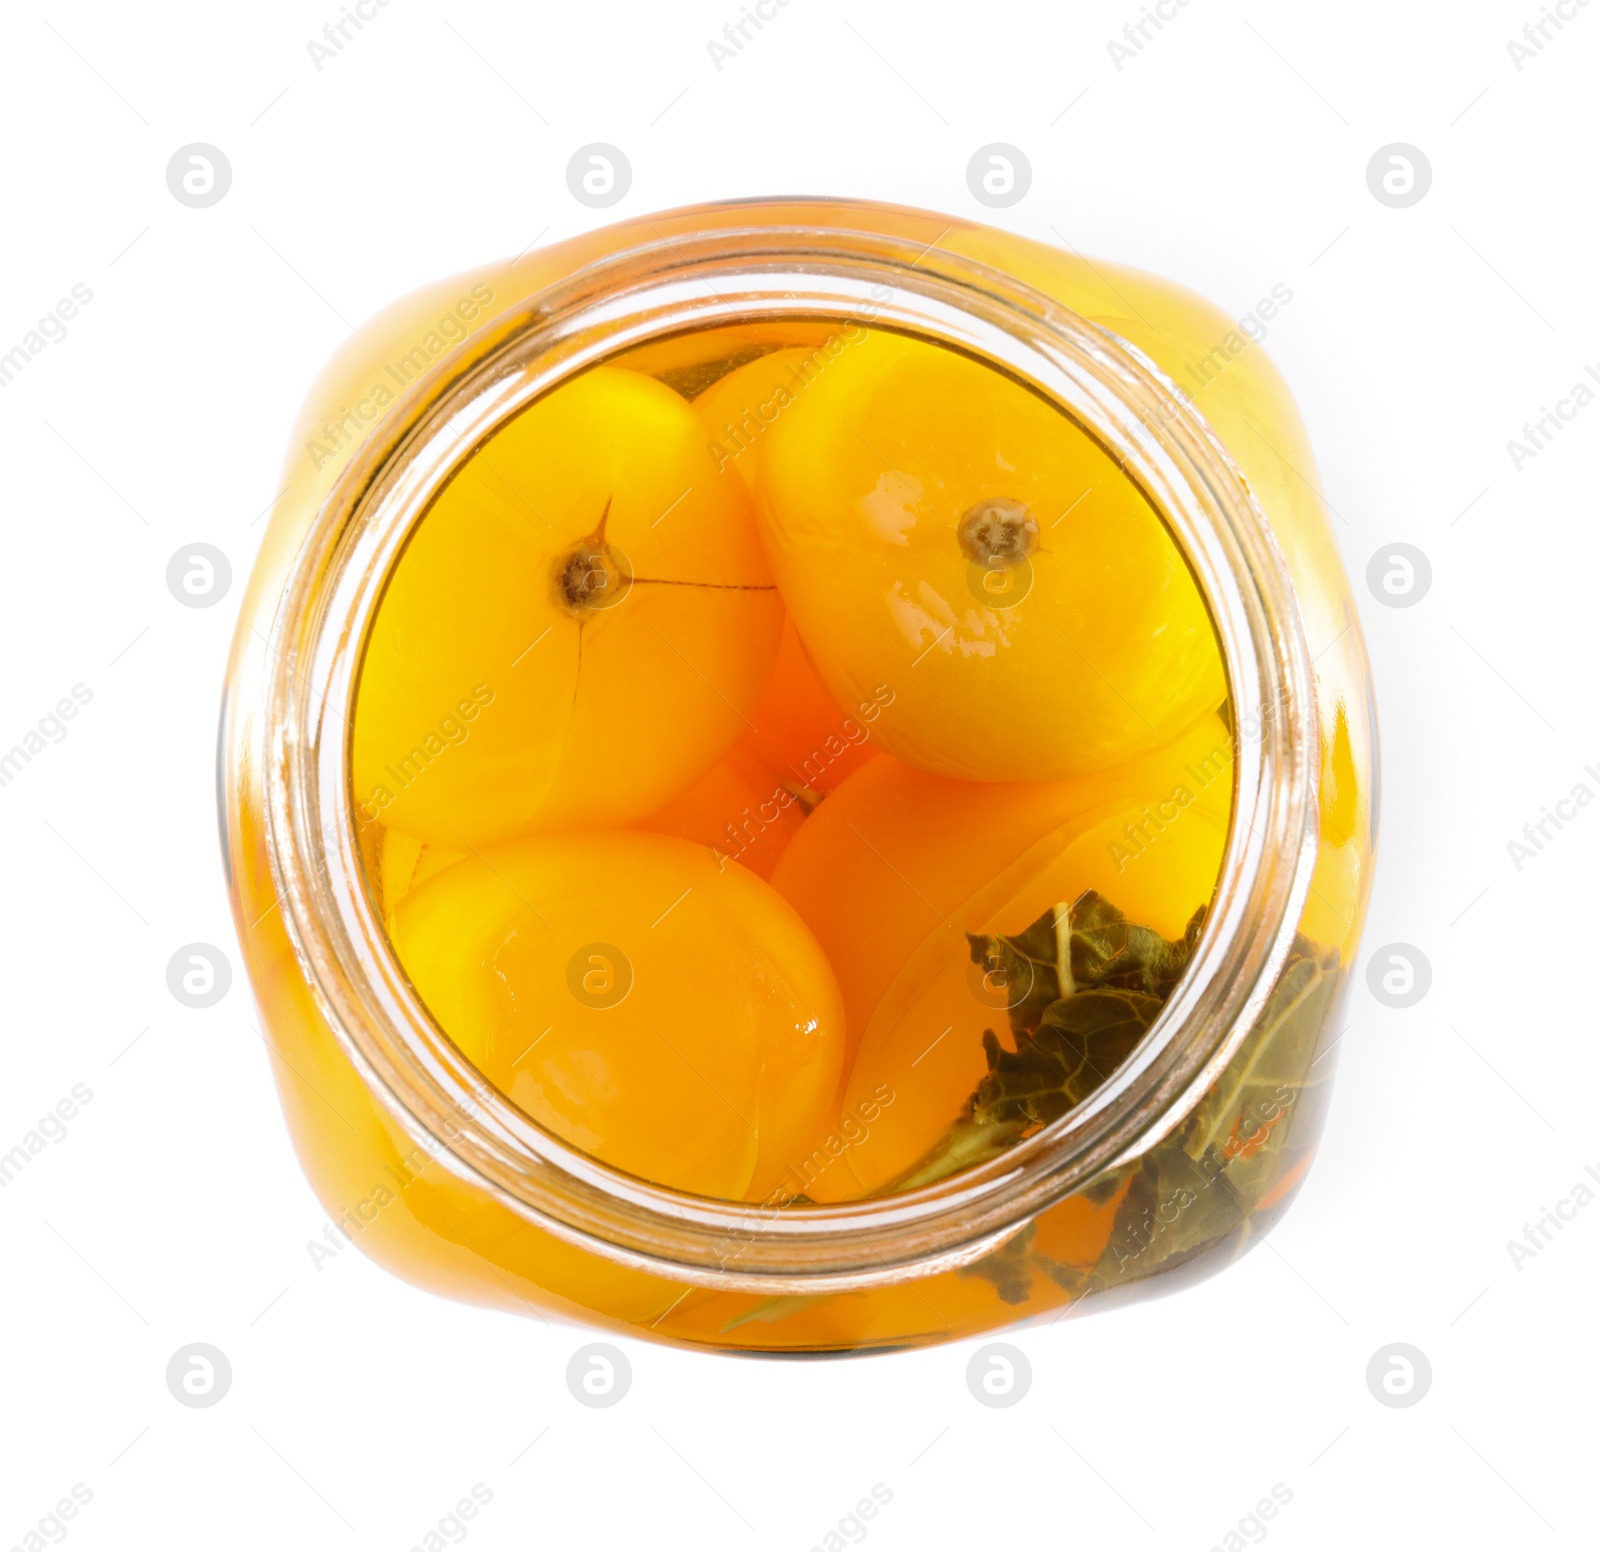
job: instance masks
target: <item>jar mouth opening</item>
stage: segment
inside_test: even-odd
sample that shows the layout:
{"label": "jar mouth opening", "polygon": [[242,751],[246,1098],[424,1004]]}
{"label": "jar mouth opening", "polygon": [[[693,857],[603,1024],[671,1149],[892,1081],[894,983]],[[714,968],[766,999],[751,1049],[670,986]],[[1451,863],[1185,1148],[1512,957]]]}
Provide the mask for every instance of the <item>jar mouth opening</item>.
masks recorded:
{"label": "jar mouth opening", "polygon": [[[691,237],[659,239],[599,261],[522,302],[465,341],[406,392],[340,475],[303,541],[273,626],[268,694],[267,847],[286,926],[303,972],[333,1033],[391,1114],[441,1162],[541,1229],[624,1265],[701,1286],[770,1293],[851,1290],[928,1274],[978,1258],[1048,1206],[1126,1161],[1178,1125],[1235,1052],[1265,1000],[1293,938],[1315,858],[1319,749],[1311,661],[1292,587],[1265,520],[1226,450],[1192,404],[1137,347],[1006,275],[940,249],[861,231],[738,224],[726,205],[702,208],[726,224]],[[1083,1104],[998,1158],[914,1191],[838,1205],[775,1206],[707,1198],[652,1184],[608,1165],[546,1131],[480,1074],[439,1028],[402,970],[365,883],[350,775],[350,731],[365,644],[388,580],[410,537],[454,472],[504,424],[562,381],[640,344],[729,325],[790,320],[865,325],[915,335],[971,356],[1043,396],[1120,464],[1173,536],[1204,597],[1225,663],[1233,714],[1233,813],[1217,889],[1189,970],[1134,1053]]]}

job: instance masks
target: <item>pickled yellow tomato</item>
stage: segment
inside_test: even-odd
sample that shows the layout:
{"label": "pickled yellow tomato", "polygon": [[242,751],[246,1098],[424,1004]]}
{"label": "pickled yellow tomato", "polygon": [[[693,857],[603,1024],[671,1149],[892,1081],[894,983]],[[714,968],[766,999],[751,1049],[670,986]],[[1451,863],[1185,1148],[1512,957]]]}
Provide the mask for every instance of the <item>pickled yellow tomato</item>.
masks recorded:
{"label": "pickled yellow tomato", "polygon": [[898,336],[870,333],[852,342],[775,420],[762,439],[756,493],[762,536],[791,615],[834,700],[852,707],[893,692],[872,736],[889,753],[932,773],[985,781],[1050,781],[1121,761],[1168,741],[1226,694],[1221,660],[1201,597],[1171,536],[1117,466],[1061,413],[999,373],[945,349]]}
{"label": "pickled yellow tomato", "polygon": [[539,1124],[603,1161],[660,1184],[728,1199],[761,1199],[773,1190],[826,1126],[840,1077],[845,1031],[839,989],[823,952],[796,912],[766,882],[701,845],[641,831],[531,836],[457,862],[410,891],[395,908],[393,938],[403,966],[441,1027],[482,1073]]}
{"label": "pickled yellow tomato", "polygon": [[955,1118],[985,1069],[983,1029],[1006,1031],[1006,996],[973,960],[970,934],[1019,933],[1051,907],[1095,889],[1131,919],[1175,939],[1215,889],[1230,817],[1234,751],[1229,731],[1214,714],[1202,718],[1170,745],[1114,769],[1046,784],[972,783],[936,776],[882,756],[845,782],[808,818],[772,873],[773,884],[813,928],[839,979],[848,1022],[843,1114],[876,1097],[883,1112],[845,1154],[849,1170],[832,1170],[809,1195],[826,1202],[878,1187],[915,1162]]}
{"label": "pickled yellow tomato", "polygon": [[694,399],[694,408],[712,438],[713,450],[720,466],[734,468],[752,492],[756,484],[756,474],[765,433],[791,407],[849,342],[839,334],[818,345],[793,347],[770,352],[733,370]]}
{"label": "pickled yellow tomato", "polygon": [[694,783],[733,746],[763,690],[775,658],[784,614],[757,536],[747,491],[736,474],[718,472],[701,423],[676,392],[638,373],[600,366],[555,390],[508,424],[466,463],[419,526],[396,569],[372,630],[358,695],[353,740],[354,792],[363,814],[438,846],[473,849],[530,830],[621,825],[643,818]]}

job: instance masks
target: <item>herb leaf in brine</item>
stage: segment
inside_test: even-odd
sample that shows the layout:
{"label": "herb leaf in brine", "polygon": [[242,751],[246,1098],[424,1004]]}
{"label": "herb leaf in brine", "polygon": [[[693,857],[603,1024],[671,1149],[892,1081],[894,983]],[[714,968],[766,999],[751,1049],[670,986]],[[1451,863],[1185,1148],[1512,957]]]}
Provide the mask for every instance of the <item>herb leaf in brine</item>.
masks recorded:
{"label": "herb leaf in brine", "polygon": [[1133,1281],[1216,1248],[1238,1231],[1237,1251],[1247,1244],[1246,1220],[1280,1172],[1282,1155],[1312,1092],[1328,1075],[1316,1075],[1315,1049],[1341,982],[1336,951],[1319,951],[1308,939],[1297,935],[1267,1003],[1222,1077],[1179,1130],[1145,1155],[1121,1208],[1106,1250],[1085,1287],[1102,1290]]}
{"label": "herb leaf in brine", "polygon": [[968,935],[970,955],[992,985],[1005,989],[1014,1050],[1006,1050],[992,1030],[985,1030],[982,1043],[989,1067],[944,1138],[917,1165],[883,1189],[904,1190],[931,1183],[998,1154],[1083,1103],[1135,1049],[1184,973],[1198,941],[1204,910],[1196,911],[1181,939],[1169,940],[1128,918],[1095,891],[1088,891],[1071,904],[1054,906],[1018,935]]}

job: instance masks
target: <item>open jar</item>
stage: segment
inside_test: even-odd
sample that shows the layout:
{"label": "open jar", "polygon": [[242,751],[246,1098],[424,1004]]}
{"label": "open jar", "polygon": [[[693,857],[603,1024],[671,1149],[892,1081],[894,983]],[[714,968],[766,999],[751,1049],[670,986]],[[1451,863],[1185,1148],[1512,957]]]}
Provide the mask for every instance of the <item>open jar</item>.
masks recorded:
{"label": "open jar", "polygon": [[[362,328],[315,385],[294,436],[285,483],[243,605],[225,692],[221,774],[230,892],[286,1115],[308,1177],[342,1231],[377,1261],[420,1285],[474,1302],[552,1313],[654,1339],[765,1353],[856,1351],[927,1344],[1180,1284],[1225,1265],[1282,1214],[1313,1158],[1329,1089],[1339,1006],[1371,881],[1375,752],[1369,677],[1359,629],[1292,399],[1269,362],[1223,315],[1175,285],[977,226],[881,205],[778,200],[692,208],[610,228],[418,293]],[[597,369],[639,372],[695,404],[742,369],[787,349],[828,362],[868,338],[934,350],[1046,408],[1132,490],[1177,548],[1213,632],[1227,697],[1210,720],[1164,745],[1177,759],[1133,816],[1104,803],[1001,847],[984,884],[1043,847],[1097,848],[1087,879],[1141,864],[1149,873],[1214,824],[1216,881],[1189,930],[1157,934],[1160,989],[1094,1082],[1037,1083],[1041,1010],[1078,992],[1110,929],[1125,964],[1129,924],[1093,915],[1118,886],[1051,903],[1047,918],[943,923],[970,941],[972,1006],[1012,1042],[987,1037],[988,1070],[934,1168],[913,1149],[887,1165],[859,1164],[913,1107],[911,1091],[841,1079],[834,1111],[777,1188],[745,1201],[659,1183],[565,1137],[425,1000],[393,933],[419,854],[396,860],[385,802],[359,778],[362,678],[394,579],[427,518],[495,436]],[[1013,508],[987,506],[966,527],[973,609],[1027,608],[1004,594],[1021,574]],[[604,512],[557,591],[569,613],[631,564],[605,550]],[[776,414],[769,396],[719,443],[724,458],[761,444]],[[794,774],[806,826],[847,806]],[[844,1159],[858,1189],[825,1191],[815,1182]],[[924,1053],[896,1069],[916,1093]],[[853,1060],[888,1048],[857,1031]],[[500,878],[469,836],[460,850]],[[1054,946],[1027,947],[1043,924]]]}

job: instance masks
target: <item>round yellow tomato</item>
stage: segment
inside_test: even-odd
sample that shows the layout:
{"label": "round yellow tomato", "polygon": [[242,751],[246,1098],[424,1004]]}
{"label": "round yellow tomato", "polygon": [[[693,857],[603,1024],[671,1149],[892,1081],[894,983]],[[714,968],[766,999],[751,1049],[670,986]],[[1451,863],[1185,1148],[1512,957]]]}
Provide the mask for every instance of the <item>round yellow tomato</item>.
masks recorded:
{"label": "round yellow tomato", "polygon": [[678,394],[643,374],[600,366],[555,390],[509,423],[466,463],[419,526],[396,569],[372,630],[358,693],[353,739],[353,783],[362,814],[442,847],[476,848],[525,831],[627,824],[650,814],[713,766],[740,736],[771,672],[783,619],[742,480],[717,470],[700,421]]}
{"label": "round yellow tomato", "polygon": [[[1205,717],[1169,747],[1113,770],[1050,784],[971,783],[935,776],[882,755],[831,795],[810,817],[773,872],[773,883],[812,927],[838,975],[849,1031],[842,1102],[846,1118],[868,1106],[878,1113],[844,1155],[860,1188],[873,1189],[907,1169],[939,1139],[985,1070],[981,1032],[992,1027],[1010,1044],[1005,1009],[971,959],[967,934],[1020,933],[1052,906],[1096,889],[1131,920],[1175,938],[1216,887],[1231,802],[1232,748],[1221,720]],[[829,1200],[838,1199],[839,1171],[832,1171]]]}
{"label": "round yellow tomato", "polygon": [[827,1120],[842,1062],[843,1020],[837,983],[816,940],[792,908],[760,878],[688,841],[638,831],[529,836],[448,867],[407,894],[396,907],[393,937],[401,962],[441,1027],[487,1078],[548,1130],[610,1164],[661,1184],[727,1199],[760,1200],[777,1188]]}
{"label": "round yellow tomato", "polygon": [[1175,543],[1134,486],[1090,439],[1045,401],[988,367],[926,342],[874,332],[848,345],[762,434],[756,501],[769,558],[798,631],[835,700],[846,708],[891,693],[873,736],[889,753],[933,773],[984,781],[1047,781],[1111,765],[1166,743],[1227,693],[1221,659],[1202,599]]}

